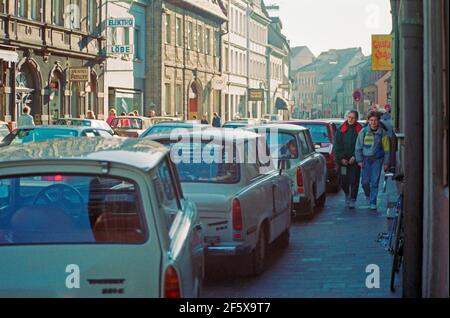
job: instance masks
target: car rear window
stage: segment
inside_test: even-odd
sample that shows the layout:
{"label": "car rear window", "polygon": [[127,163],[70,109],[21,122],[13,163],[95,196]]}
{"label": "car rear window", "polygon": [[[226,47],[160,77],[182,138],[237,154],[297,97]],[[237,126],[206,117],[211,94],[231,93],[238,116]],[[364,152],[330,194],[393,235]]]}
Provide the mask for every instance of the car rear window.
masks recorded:
{"label": "car rear window", "polygon": [[302,124],[302,126],[308,128],[310,131],[310,133],[314,143],[331,143],[331,141],[329,135],[328,127],[326,125],[314,124]]}
{"label": "car rear window", "polygon": [[56,129],[42,129],[22,130],[18,130],[13,139],[11,143],[12,145],[16,144],[20,144],[39,141],[53,139],[65,138],[78,137],[78,131],[76,130],[64,129],[60,129],[54,128]]}
{"label": "car rear window", "polygon": [[114,177],[56,174],[50,175],[23,176],[0,179],[0,245],[58,244],[119,243],[139,244],[145,241],[146,235],[138,186],[132,181]]}
{"label": "car rear window", "polygon": [[[179,177],[181,182],[190,183],[222,183],[229,184],[238,183],[240,179],[240,166],[236,159],[236,151],[233,151],[233,154],[227,153],[227,149],[224,145],[208,143],[195,143],[185,142],[175,143],[171,141],[162,141],[163,144],[172,149],[172,159],[177,166]],[[177,143],[177,150],[173,148]],[[175,154],[179,160],[175,160]],[[212,160],[206,159],[207,157]]]}

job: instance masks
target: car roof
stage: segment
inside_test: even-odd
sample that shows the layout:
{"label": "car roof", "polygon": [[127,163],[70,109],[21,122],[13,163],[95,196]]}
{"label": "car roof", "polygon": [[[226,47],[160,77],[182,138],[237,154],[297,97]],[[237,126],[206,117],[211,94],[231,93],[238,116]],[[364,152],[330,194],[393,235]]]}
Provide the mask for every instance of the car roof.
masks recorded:
{"label": "car roof", "polygon": [[303,120],[299,119],[297,120],[293,119],[295,120],[285,121],[282,123],[288,123],[296,124],[296,123],[308,125],[308,124],[319,125],[326,125],[334,123],[334,122],[325,119],[325,120],[320,119],[310,120]]}
{"label": "car roof", "polygon": [[[152,169],[169,152],[164,146],[147,139],[123,138],[108,138],[94,137],[92,138],[72,138],[51,140],[28,143],[25,148],[23,145],[12,145],[4,148],[0,153],[0,168],[4,165],[20,162],[26,162],[31,164],[37,161],[87,161],[117,163],[123,164],[147,171]],[[49,148],[52,151],[44,151]]]}
{"label": "car roof", "polygon": [[264,129],[278,129],[279,131],[283,131],[287,132],[296,133],[301,131],[308,130],[306,127],[301,127],[303,126],[289,124],[281,123],[269,123],[269,124],[251,127],[247,129],[255,130],[259,129],[263,130]]}
{"label": "car roof", "polygon": [[[247,130],[237,129],[213,128],[209,128],[199,131],[188,131],[183,134],[177,134],[176,138],[177,137],[197,137],[199,138],[207,136],[213,139],[218,140],[233,141],[233,140],[237,141],[255,139],[261,136],[254,132]],[[155,140],[169,140],[172,135],[171,133],[160,133],[162,134],[151,135],[146,137]]]}
{"label": "car roof", "polygon": [[85,119],[79,118],[61,118],[56,121],[63,120],[79,121],[94,121],[98,122],[103,120],[96,119],[92,119],[84,118]]}
{"label": "car roof", "polygon": [[58,125],[44,125],[40,126],[25,126],[17,128],[15,129],[18,130],[40,130],[51,129],[70,130],[75,130],[80,132],[81,131],[93,129],[103,129],[101,128],[96,128],[85,126],[76,126]]}

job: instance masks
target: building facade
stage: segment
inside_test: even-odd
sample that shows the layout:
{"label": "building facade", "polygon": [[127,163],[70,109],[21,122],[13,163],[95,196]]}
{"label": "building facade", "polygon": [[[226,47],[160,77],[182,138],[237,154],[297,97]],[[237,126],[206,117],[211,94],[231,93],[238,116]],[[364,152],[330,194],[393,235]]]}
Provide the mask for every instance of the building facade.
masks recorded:
{"label": "building facade", "polygon": [[290,75],[290,48],[288,40],[282,33],[282,25],[281,20],[277,17],[271,17],[271,22],[268,28],[268,43],[267,60],[268,68],[267,79],[269,95],[267,106],[265,110],[265,114],[277,114],[288,118],[292,110],[293,103],[292,98],[292,85]]}
{"label": "building facade", "polygon": [[178,116],[185,119],[199,119],[205,114],[210,120],[213,112],[222,113],[223,97],[222,93],[225,88],[225,82],[222,76],[222,37],[225,31],[224,27],[227,20],[225,7],[221,1],[203,0],[153,0],[149,5],[147,11],[147,27],[153,32],[147,32],[147,55],[146,74],[151,74],[151,78],[147,78],[145,86],[146,90],[145,111],[154,110],[160,115]]}
{"label": "building facade", "polygon": [[265,8],[265,3],[261,0],[251,0],[250,2],[248,27],[249,33],[248,39],[249,57],[248,65],[249,69],[249,74],[248,89],[260,89],[264,90],[264,101],[255,101],[249,100],[247,105],[246,114],[240,114],[241,116],[253,118],[260,118],[267,112],[268,102],[270,98],[269,86],[267,81],[267,77],[269,70],[269,66],[267,62],[268,36],[268,28],[271,21]]}
{"label": "building facade", "polygon": [[131,2],[106,0],[106,4],[103,8],[103,14],[106,18],[106,26],[103,31],[104,36],[107,40],[107,58],[105,68],[104,90],[105,94],[104,100],[106,109],[116,109],[118,114],[136,111],[140,114],[148,115],[144,113],[145,90],[147,50],[146,34],[148,33],[146,17],[148,0],[139,0]]}
{"label": "building facade", "polygon": [[28,104],[37,124],[50,124],[60,117],[83,117],[89,109],[100,115],[104,114],[103,70],[104,66],[104,42],[101,37],[102,21],[101,0],[0,0],[0,86],[0,119],[10,122],[15,122],[23,107]]}
{"label": "building facade", "polygon": [[299,46],[291,48],[290,67],[293,73],[294,74],[298,69],[310,64],[314,62],[315,58],[315,56],[307,46]]}
{"label": "building facade", "polygon": [[225,88],[224,111],[222,114],[222,118],[228,121],[239,115],[243,116],[246,114],[248,95],[249,69],[248,65],[249,57],[248,40],[249,34],[248,26],[249,24],[249,12],[250,8],[248,0],[228,0],[226,4],[229,21],[228,24],[228,32],[223,38],[223,71],[225,75],[227,83]]}
{"label": "building facade", "polygon": [[394,69],[392,75],[392,103],[396,125],[395,129],[399,140],[398,170],[406,175],[403,187],[404,196],[404,230],[405,234],[402,273],[404,297],[449,297],[449,174],[448,165],[449,111],[448,78],[449,52],[448,40],[449,24],[449,2],[444,0],[391,0],[393,23],[393,53]]}

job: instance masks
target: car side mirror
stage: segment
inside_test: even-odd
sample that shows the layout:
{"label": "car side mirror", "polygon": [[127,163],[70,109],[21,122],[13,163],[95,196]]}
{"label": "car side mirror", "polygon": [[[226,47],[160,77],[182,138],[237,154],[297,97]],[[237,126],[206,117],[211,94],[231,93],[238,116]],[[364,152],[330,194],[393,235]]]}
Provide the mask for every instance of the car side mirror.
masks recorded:
{"label": "car side mirror", "polygon": [[316,151],[322,148],[321,147],[321,146],[317,144],[314,146]]}

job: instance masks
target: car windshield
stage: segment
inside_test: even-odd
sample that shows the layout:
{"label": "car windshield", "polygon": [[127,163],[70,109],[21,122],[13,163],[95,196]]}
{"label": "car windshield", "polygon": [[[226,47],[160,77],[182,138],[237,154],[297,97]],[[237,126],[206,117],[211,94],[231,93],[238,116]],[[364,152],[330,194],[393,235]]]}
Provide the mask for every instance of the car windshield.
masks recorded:
{"label": "car windshield", "polygon": [[[235,154],[228,153],[227,149],[224,145],[205,143],[198,144],[188,142],[184,143],[174,143],[170,142],[161,142],[172,150],[172,159],[177,165],[180,181],[188,183],[237,183],[240,179],[240,174],[239,172],[240,166],[237,162]],[[207,161],[206,156],[211,159]]]}
{"label": "car windshield", "polygon": [[77,126],[87,127],[91,127],[92,123],[91,121],[87,120],[68,119],[59,119],[56,124],[58,125]]}
{"label": "car windshield", "polygon": [[52,139],[67,138],[72,138],[78,136],[78,130],[62,129],[52,128],[50,129],[40,129],[22,130],[18,130],[13,139],[11,143],[12,145],[17,144],[22,144],[24,143],[40,141]]}
{"label": "car windshield", "polygon": [[135,118],[129,117],[131,118],[115,118],[111,123],[111,128],[116,129],[116,128],[123,129],[138,129],[138,130],[142,129],[143,125],[143,121],[139,118]]}
{"label": "car windshield", "polygon": [[302,124],[302,126],[308,128],[310,131],[312,139],[314,143],[331,143],[330,136],[329,138],[328,128],[326,125],[316,124]]}
{"label": "car windshield", "polygon": [[0,179],[0,245],[54,244],[69,243],[142,243],[145,239],[145,233],[142,220],[142,208],[140,203],[137,185],[132,181],[119,178],[106,177],[98,175],[75,175],[53,174],[51,175],[34,175],[20,176]]}

